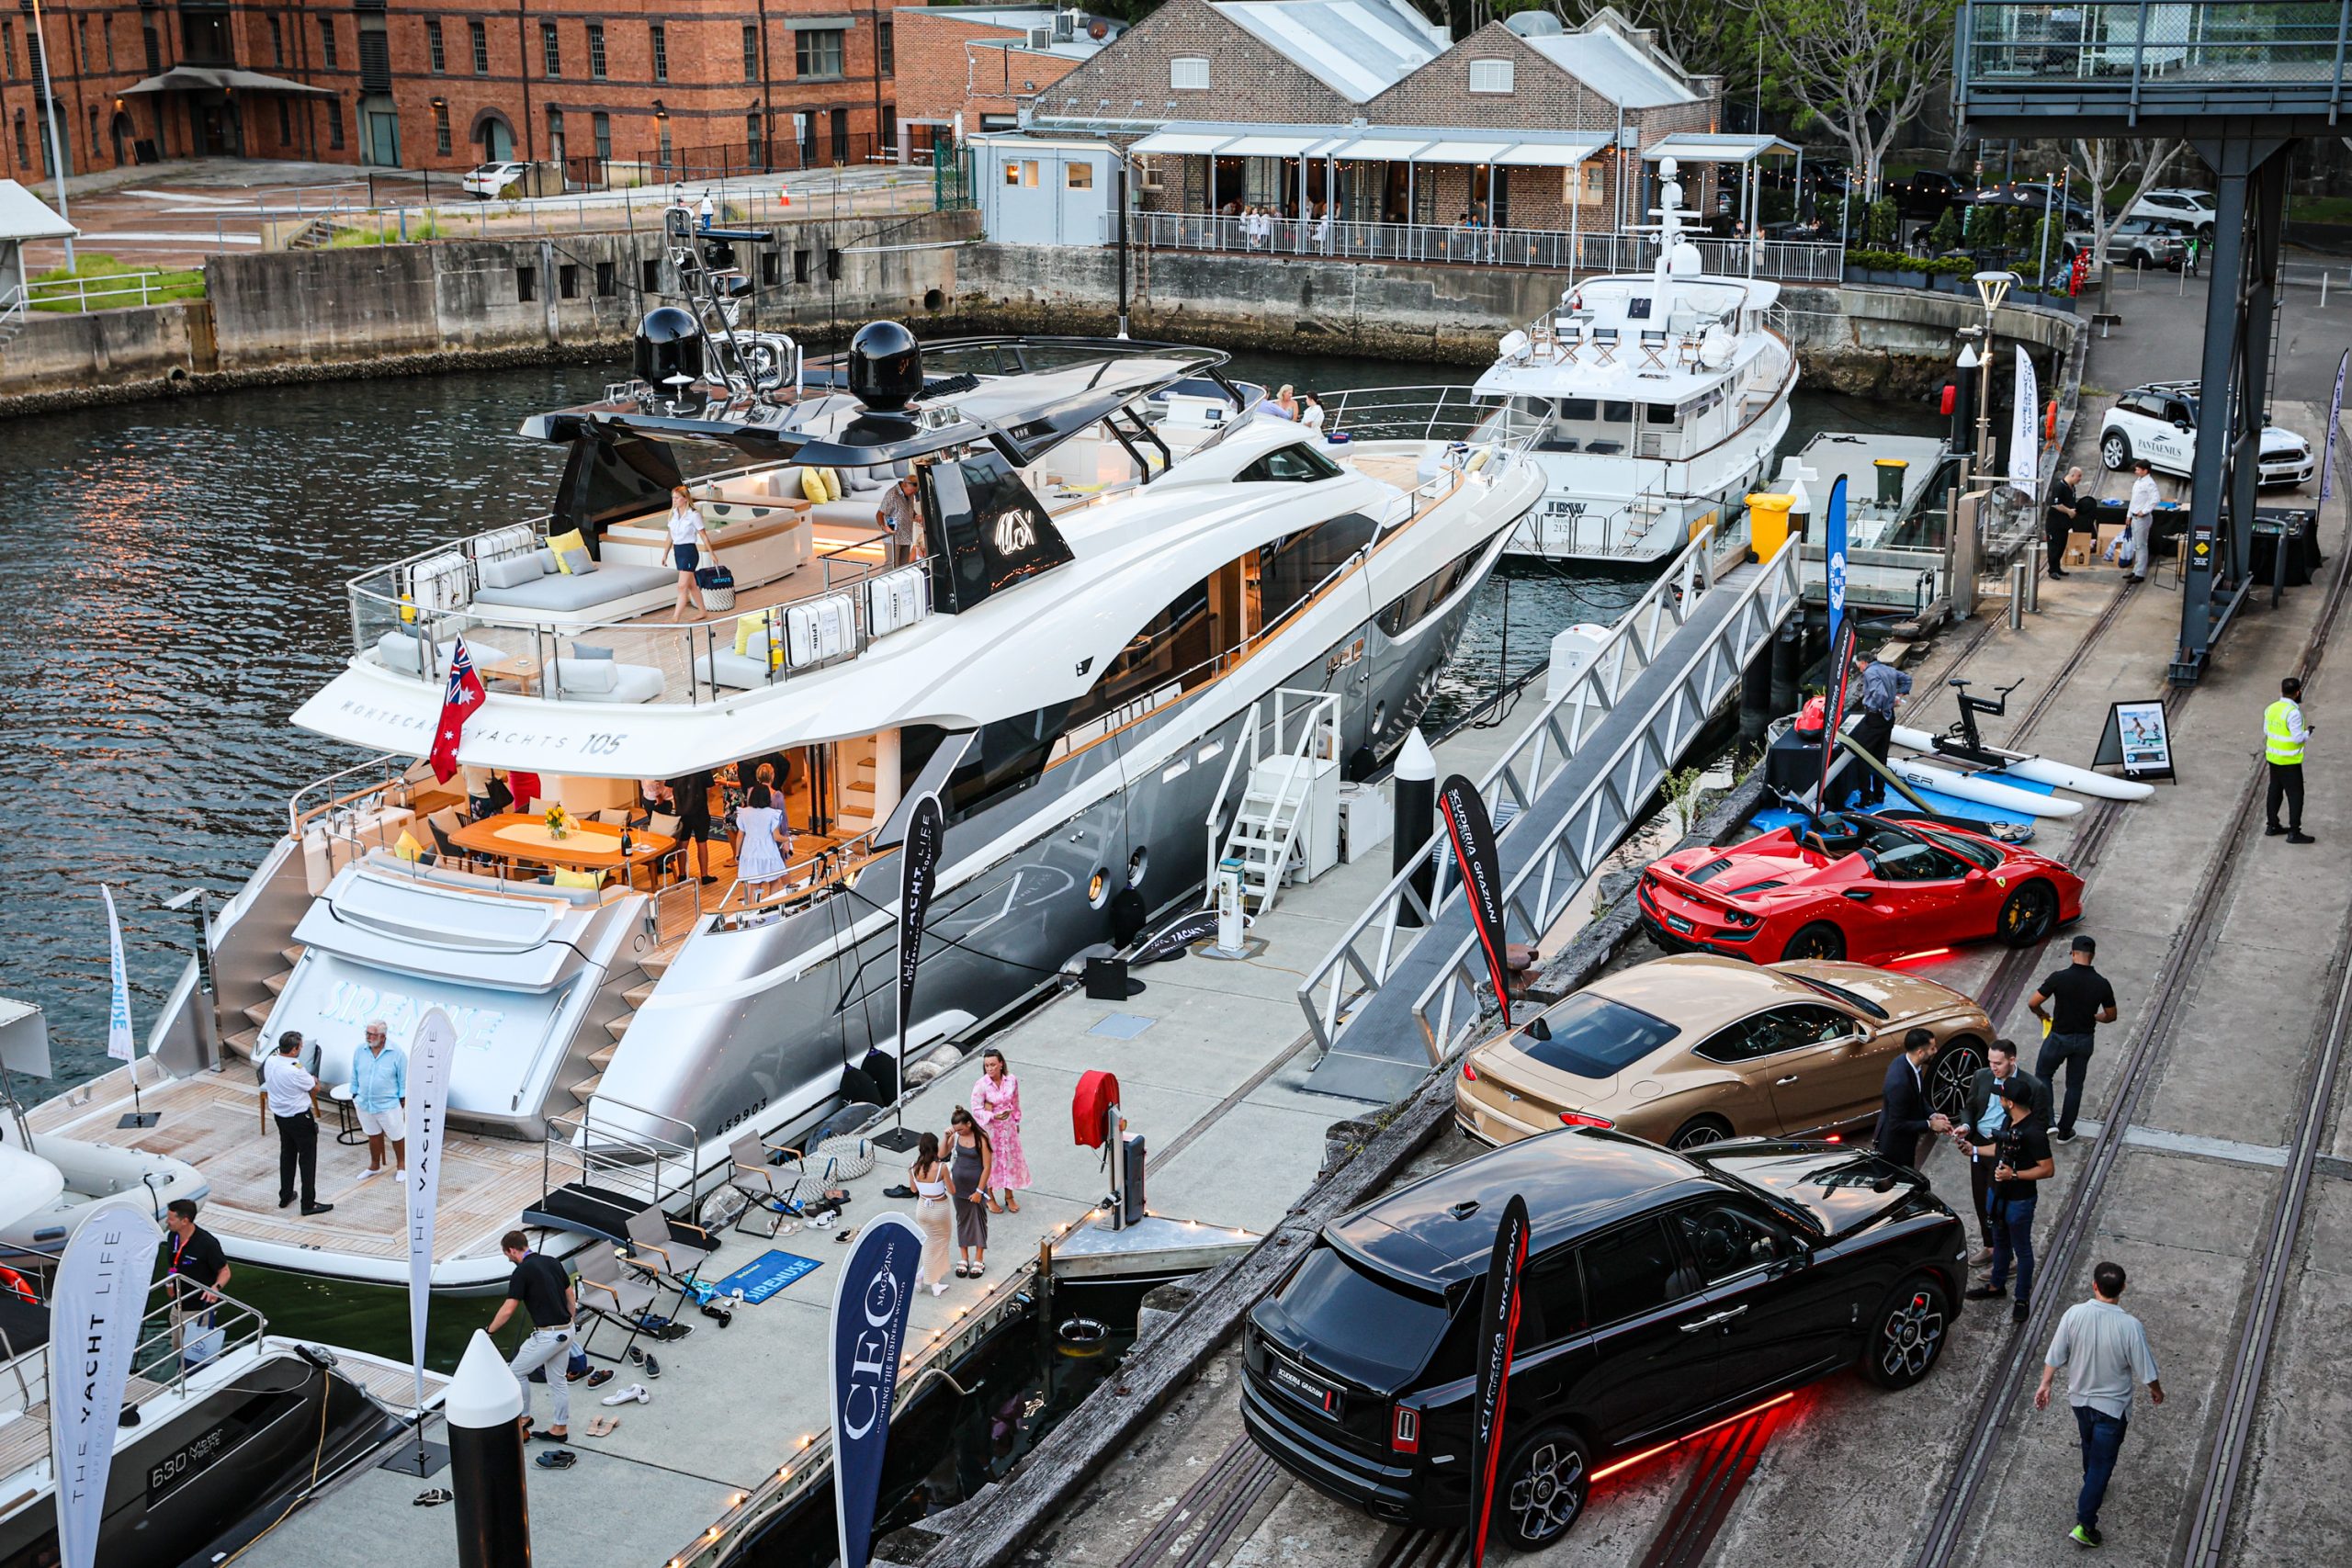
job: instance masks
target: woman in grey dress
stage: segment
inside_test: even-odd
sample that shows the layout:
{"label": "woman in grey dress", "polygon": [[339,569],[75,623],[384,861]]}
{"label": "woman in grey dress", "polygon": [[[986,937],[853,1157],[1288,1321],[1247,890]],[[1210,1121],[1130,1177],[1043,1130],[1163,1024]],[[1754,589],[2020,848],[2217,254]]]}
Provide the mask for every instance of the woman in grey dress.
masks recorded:
{"label": "woman in grey dress", "polygon": [[967,1108],[958,1105],[952,1113],[948,1137],[949,1183],[955,1213],[956,1242],[961,1256],[955,1269],[957,1277],[982,1277],[988,1229],[987,1196],[993,1162],[992,1146]]}

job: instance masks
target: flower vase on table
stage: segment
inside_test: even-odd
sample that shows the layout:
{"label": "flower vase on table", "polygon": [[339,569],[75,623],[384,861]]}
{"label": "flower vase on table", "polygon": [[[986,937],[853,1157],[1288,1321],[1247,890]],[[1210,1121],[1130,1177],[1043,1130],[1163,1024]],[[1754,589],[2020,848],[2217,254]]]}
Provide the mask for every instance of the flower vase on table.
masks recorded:
{"label": "flower vase on table", "polygon": [[559,806],[549,807],[545,814],[544,820],[550,838],[559,840],[568,837],[572,825],[571,819],[564,809]]}

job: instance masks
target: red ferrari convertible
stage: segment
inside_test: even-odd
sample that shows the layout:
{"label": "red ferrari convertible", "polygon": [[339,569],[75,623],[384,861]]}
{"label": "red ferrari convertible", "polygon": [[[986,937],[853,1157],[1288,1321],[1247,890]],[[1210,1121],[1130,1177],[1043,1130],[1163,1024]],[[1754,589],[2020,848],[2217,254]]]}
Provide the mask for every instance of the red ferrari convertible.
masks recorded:
{"label": "red ferrari convertible", "polygon": [[1993,936],[2015,947],[2036,942],[2081,914],[2082,880],[2057,861],[1952,826],[1850,812],[1770,832],[1736,847],[1698,849],[1666,857],[1645,869],[1636,888],[1640,917],[1654,940],[1670,951],[1709,952],[1767,963],[1794,958],[1880,962]]}

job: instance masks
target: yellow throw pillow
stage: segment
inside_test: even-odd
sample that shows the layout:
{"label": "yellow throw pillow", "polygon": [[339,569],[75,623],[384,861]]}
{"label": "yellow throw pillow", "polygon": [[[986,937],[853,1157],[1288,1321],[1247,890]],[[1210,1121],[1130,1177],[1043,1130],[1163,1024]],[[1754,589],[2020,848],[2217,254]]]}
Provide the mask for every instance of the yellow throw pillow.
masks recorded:
{"label": "yellow throw pillow", "polygon": [[585,542],[577,529],[548,536],[547,547],[553,553],[560,572],[571,575],[571,568],[566,559],[567,552],[572,550],[585,551]]}
{"label": "yellow throw pillow", "polygon": [[405,861],[413,862],[420,860],[423,852],[423,845],[408,831],[404,829],[396,842],[395,852],[398,857]]}
{"label": "yellow throw pillow", "polygon": [[842,479],[837,470],[829,467],[820,470],[828,491],[828,501],[840,501],[845,492]]}
{"label": "yellow throw pillow", "polygon": [[600,874],[565,868],[555,870],[553,885],[559,887],[584,889],[594,889],[602,886],[602,877]]}
{"label": "yellow throw pillow", "polygon": [[819,470],[805,467],[800,469],[800,481],[802,497],[812,503],[821,503],[830,499],[826,485]]}
{"label": "yellow throw pillow", "polygon": [[748,656],[751,640],[764,629],[766,623],[765,612],[753,612],[738,617],[734,641],[734,652],[739,656]]}

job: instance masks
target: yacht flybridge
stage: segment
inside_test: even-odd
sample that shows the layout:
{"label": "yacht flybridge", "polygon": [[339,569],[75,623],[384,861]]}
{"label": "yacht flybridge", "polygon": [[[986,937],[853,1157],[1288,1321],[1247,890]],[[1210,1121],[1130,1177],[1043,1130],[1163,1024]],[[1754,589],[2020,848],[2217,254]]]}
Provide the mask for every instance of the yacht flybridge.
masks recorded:
{"label": "yacht flybridge", "polygon": [[[153,1045],[173,1078],[143,1091],[155,1141],[211,1176],[207,1221],[234,1257],[310,1273],[395,1283],[407,1269],[397,1184],[356,1181],[358,1149],[322,1139],[322,1192],[336,1212],[302,1221],[277,1209],[249,1060],[293,1029],[320,1052],[322,1082],[342,1086],[369,1020],[402,1043],[424,1009],[445,1007],[458,1029],[434,1279],[443,1289],[486,1289],[505,1278],[496,1237],[526,1213],[561,1226],[565,1192],[600,1187],[684,1213],[729,1168],[729,1145],[748,1131],[794,1138],[857,1108],[862,1057],[894,1042],[899,842],[916,799],[936,792],[947,824],[906,1059],[967,1038],[1094,942],[1126,942],[1157,913],[1194,901],[1249,781],[1234,759],[1271,744],[1275,693],[1310,694],[1316,760],[1359,773],[1403,740],[1511,530],[1542,496],[1526,421],[1453,389],[1427,390],[1412,439],[1350,439],[1254,411],[1211,350],[1120,340],[986,339],[922,346],[894,323],[874,323],[831,362],[665,306],[639,332],[637,379],[524,427],[570,451],[551,515],[450,541],[352,581],[348,662],[293,721],[372,755],[293,797],[285,831],[210,928],[208,976],[186,976]],[[684,841],[705,811],[721,824],[758,779],[773,780],[792,839],[783,872],[746,880],[727,843]],[[733,606],[672,621],[677,581],[663,522],[684,483],[733,583]],[[424,767],[459,643],[488,688],[445,786]],[[111,1117],[129,1087],[119,1071],[84,1106],[43,1105],[33,1121],[61,1132]],[[876,508],[899,479],[914,480],[911,528],[887,531]]]}
{"label": "yacht flybridge", "polygon": [[1701,251],[1686,238],[1675,162],[1662,163],[1657,263],[1650,274],[1590,276],[1564,292],[1556,309],[1501,339],[1499,358],[1475,385],[1478,393],[1510,399],[1517,418],[1541,426],[1532,455],[1546,477],[1546,496],[1509,543],[1510,553],[1565,559],[1652,563],[1676,553],[1699,526],[1737,514],[1786,432],[1798,367],[1792,346],[1778,322],[1779,284],[1702,273]]}

